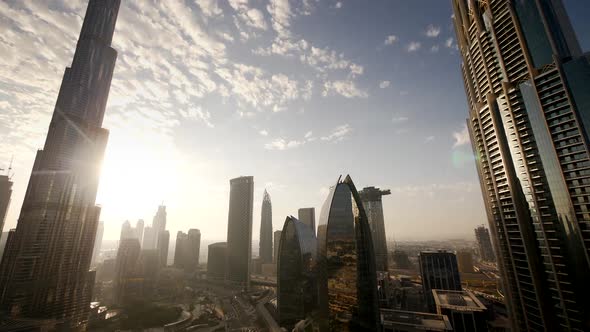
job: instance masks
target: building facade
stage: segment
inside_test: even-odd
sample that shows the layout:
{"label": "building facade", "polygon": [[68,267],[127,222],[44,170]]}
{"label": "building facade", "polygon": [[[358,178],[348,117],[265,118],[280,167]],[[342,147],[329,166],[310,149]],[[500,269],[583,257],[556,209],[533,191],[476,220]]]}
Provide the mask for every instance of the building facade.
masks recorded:
{"label": "building facade", "polygon": [[259,253],[260,258],[262,264],[272,263],[273,259],[273,239],[272,216],[272,204],[270,196],[266,190],[264,192],[261,210],[261,223],[260,230]]}
{"label": "building facade", "polygon": [[174,256],[174,261],[173,263],[174,267],[181,269],[185,269],[186,265],[186,258],[188,255],[188,234],[178,230],[176,238]]}
{"label": "building facade", "polygon": [[169,231],[165,230],[167,231],[160,232],[158,238],[157,247],[157,249],[159,256],[160,267],[166,267],[167,265],[170,240],[170,235]]}
{"label": "building facade", "polygon": [[187,236],[187,254],[185,258],[185,269],[190,272],[193,272],[197,270],[199,265],[199,261],[201,238],[201,233],[199,229],[189,229]]}
{"label": "building facade", "polygon": [[315,208],[300,208],[298,211],[298,220],[303,223],[309,226],[313,231],[315,235],[316,232],[316,223]]}
{"label": "building facade", "polygon": [[490,227],[502,277],[504,291],[514,330],[590,330],[590,286],[587,281],[590,274],[590,152],[588,129],[590,125],[590,74],[589,54],[583,55],[561,0],[511,1],[490,0],[480,1],[454,0],[454,21],[458,44],[463,61],[461,66],[469,110],[468,126]]}
{"label": "building facade", "polygon": [[375,259],[370,227],[359,195],[350,176],[347,176],[344,181],[339,180],[331,189],[322,209],[317,232],[318,244],[318,266],[319,326],[322,331],[349,331],[364,330],[371,331],[378,330],[380,324]]}
{"label": "building facade", "polygon": [[13,183],[10,179],[9,175],[0,175],[0,234],[3,230],[3,229],[8,209],[10,204],[12,191],[12,187]]}
{"label": "building facade", "polygon": [[223,281],[225,277],[226,260],[227,260],[226,254],[227,248],[227,244],[224,242],[219,242],[208,245],[208,249],[207,272],[207,279],[215,281]]}
{"label": "building facade", "polygon": [[495,262],[496,260],[490,236],[489,230],[485,226],[481,225],[475,229],[475,235],[478,247],[479,255],[481,260],[489,262]]}
{"label": "building facade", "polygon": [[292,217],[287,217],[282,230],[277,266],[277,306],[280,326],[292,329],[296,323],[309,317],[317,310],[317,279],[316,260],[317,242],[312,228]]}
{"label": "building facade", "polygon": [[468,291],[432,290],[433,296],[435,300],[436,314],[447,316],[455,332],[488,332],[487,313],[487,308],[477,298],[472,292]]}
{"label": "building facade", "polygon": [[474,273],[473,255],[472,251],[468,249],[462,249],[464,250],[460,250],[456,253],[459,272],[462,273]]}
{"label": "building facade", "polygon": [[63,328],[84,329],[87,323],[95,272],[89,272],[100,210],[95,204],[101,164],[108,137],[108,130],[101,128],[117,54],[111,44],[121,0],[90,0],[88,5],[71,67],[66,68],[43,150],[38,149],[13,240],[6,250],[0,269],[0,308],[21,317],[58,319]]}
{"label": "building facade", "polygon": [[281,234],[281,230],[276,230],[273,235],[274,241],[274,248],[273,257],[273,261],[275,264],[278,258],[278,252],[280,245]]}
{"label": "building facade", "polygon": [[442,250],[436,251],[424,251],[420,253],[419,258],[420,270],[425,300],[430,311],[434,312],[436,310],[432,293],[432,289],[447,290],[462,290],[461,282],[456,255],[454,253]]}
{"label": "building facade", "polygon": [[367,187],[359,192],[362,202],[368,218],[372,234],[375,256],[376,254],[376,265],[378,271],[388,271],[388,255],[385,231],[383,207],[382,202],[382,196],[388,195],[392,194],[390,190],[383,190],[373,187]]}
{"label": "building facade", "polygon": [[237,178],[230,180],[230,197],[228,221],[226,282],[244,289],[249,289],[250,281],[251,253],[252,231],[253,201],[254,178],[251,176]]}
{"label": "building facade", "polygon": [[93,251],[91,262],[91,266],[95,266],[96,263],[101,249],[104,231],[104,224],[101,220],[99,222],[96,233]]}
{"label": "building facade", "polygon": [[138,238],[130,238],[128,239],[124,239],[120,242],[117,254],[115,265],[114,290],[114,299],[116,304],[123,304],[134,298],[137,298],[138,288],[136,277],[138,262],[140,255],[141,249]]}

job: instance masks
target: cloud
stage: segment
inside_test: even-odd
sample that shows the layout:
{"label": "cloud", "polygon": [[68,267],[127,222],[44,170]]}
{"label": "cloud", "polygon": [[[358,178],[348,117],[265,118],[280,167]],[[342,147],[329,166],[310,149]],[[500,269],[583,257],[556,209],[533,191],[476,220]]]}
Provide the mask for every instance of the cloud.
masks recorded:
{"label": "cloud", "polygon": [[214,128],[214,126],[210,121],[211,116],[209,112],[207,111],[203,111],[201,107],[197,107],[195,108],[191,108],[187,110],[189,111],[180,111],[182,116],[187,119],[194,119],[202,121],[206,126],[210,128]]}
{"label": "cloud", "polygon": [[333,6],[337,9],[338,9],[342,8],[342,4],[343,6],[342,2],[338,1],[340,2],[338,2]]}
{"label": "cloud", "polygon": [[329,135],[321,137],[321,140],[325,141],[334,142],[339,142],[345,139],[349,136],[352,131],[352,127],[348,124],[344,124],[333,129]]}
{"label": "cloud", "polygon": [[409,118],[404,116],[394,116],[392,119],[392,123],[397,124],[401,123],[406,122],[410,119]]}
{"label": "cloud", "polygon": [[441,31],[440,27],[432,26],[434,25],[429,25],[427,28],[426,32],[426,36],[432,38],[438,37]]}
{"label": "cloud", "polygon": [[291,8],[288,0],[270,0],[266,8],[268,12],[271,16],[272,26],[277,33],[280,37],[289,37],[291,34],[289,30],[290,24],[290,20],[292,16]]}
{"label": "cloud", "polygon": [[276,139],[269,143],[265,144],[265,149],[270,150],[284,150],[296,148],[304,144],[306,142],[302,141],[298,141],[294,140],[287,141],[282,138],[278,138],[280,139]]}
{"label": "cloud", "polygon": [[406,48],[407,52],[414,52],[420,49],[421,47],[421,43],[416,41],[413,41],[409,43]]}
{"label": "cloud", "polygon": [[429,184],[411,185],[400,186],[391,188],[392,195],[404,196],[410,198],[432,198],[436,197],[441,198],[453,198],[460,194],[465,194],[475,192],[478,186],[474,183],[468,182],[458,182],[454,183],[446,183],[442,184],[438,183]]}
{"label": "cloud", "polygon": [[453,149],[454,148],[471,143],[470,142],[470,138],[467,126],[465,124],[463,128],[461,131],[453,132],[453,134],[452,135],[455,141],[453,145]]}
{"label": "cloud", "polygon": [[385,88],[389,87],[391,82],[387,80],[385,80],[380,82],[379,86],[381,89],[385,89]]}
{"label": "cloud", "polygon": [[433,45],[431,48],[431,52],[434,53],[435,53],[439,51],[439,46],[437,45]]}
{"label": "cloud", "polygon": [[265,130],[261,130],[260,129],[259,134],[263,136],[268,136],[268,132]]}
{"label": "cloud", "polygon": [[391,45],[395,43],[398,39],[397,36],[393,35],[388,35],[390,36],[387,36],[384,42],[385,45]]}
{"label": "cloud", "polygon": [[448,48],[453,48],[454,40],[451,36],[450,38],[448,38],[445,42],[445,46]]}
{"label": "cloud", "polygon": [[368,93],[358,88],[354,82],[350,80],[337,80],[335,81],[326,81],[324,84],[324,89],[322,93],[324,97],[336,94],[340,95],[347,98],[368,98]]}
{"label": "cloud", "polygon": [[218,1],[214,0],[194,0],[201,9],[204,15],[209,17],[213,16],[217,16],[221,15],[223,11],[222,10],[218,5]]}
{"label": "cloud", "polygon": [[424,142],[426,143],[431,142],[435,140],[435,136],[428,136],[426,137]]}

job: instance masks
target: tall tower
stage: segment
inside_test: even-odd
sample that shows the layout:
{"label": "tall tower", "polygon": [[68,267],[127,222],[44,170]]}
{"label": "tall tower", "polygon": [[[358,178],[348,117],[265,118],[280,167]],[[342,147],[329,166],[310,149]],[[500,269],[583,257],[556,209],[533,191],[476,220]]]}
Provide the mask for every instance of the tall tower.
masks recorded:
{"label": "tall tower", "polygon": [[197,270],[199,264],[199,260],[201,239],[201,233],[199,229],[189,229],[187,239],[188,243],[187,248],[186,265],[185,269],[189,271],[193,271]]}
{"label": "tall tower", "polygon": [[101,165],[108,136],[108,130],[101,128],[117,54],[111,46],[120,0],[90,0],[88,6],[71,67],[66,68],[43,150],[37,152],[13,241],[6,251],[0,266],[0,308],[16,316],[55,319],[62,323],[64,328],[83,329],[87,322],[92,289],[94,281],[94,272],[89,272],[100,209],[95,203]]}
{"label": "tall tower", "polygon": [[337,184],[331,189],[322,209],[317,232],[318,250],[318,267],[319,323],[321,331],[378,331],[380,316],[378,304],[377,277],[371,232],[366,214],[359,195],[350,177],[348,175],[344,181],[338,180]]}
{"label": "tall tower", "polygon": [[384,217],[382,201],[382,196],[391,194],[390,189],[383,190],[373,187],[367,187],[359,192],[369,223],[371,230],[376,260],[376,267],[378,271],[388,271],[388,254],[384,222]]}
{"label": "tall tower", "polygon": [[103,237],[104,231],[104,222],[100,221],[97,228],[95,240],[92,257],[91,262],[91,266],[93,266],[96,264],[96,260],[100,252],[100,251],[102,244]]}
{"label": "tall tower", "polygon": [[312,230],[315,236],[316,231],[315,212],[315,208],[300,208],[298,211],[298,217],[299,221],[309,226]]}
{"label": "tall tower", "polygon": [[160,232],[158,236],[157,249],[159,257],[160,266],[165,267],[167,266],[169,248],[170,234],[167,230],[163,232]]}
{"label": "tall tower", "polygon": [[230,284],[238,285],[245,289],[249,289],[250,278],[251,256],[252,226],[254,177],[250,176],[240,177],[230,180],[230,197],[228,218],[227,253],[226,279]]}
{"label": "tall tower", "polygon": [[490,227],[502,277],[507,306],[515,330],[590,330],[590,295],[588,279],[590,272],[590,171],[589,135],[590,117],[590,55],[582,55],[561,0],[495,0],[481,1],[453,0],[455,27],[459,49],[463,59],[462,68],[469,110],[468,126]]}
{"label": "tall tower", "polygon": [[165,231],[166,227],[167,217],[166,206],[162,205],[160,205],[153,219],[152,228],[156,230],[155,231],[156,237],[159,232],[161,232]]}
{"label": "tall tower", "polygon": [[273,236],[274,240],[273,255],[273,263],[275,263],[276,264],[278,259],[278,255],[280,244],[281,235],[282,231],[280,230],[278,230],[274,232]]}
{"label": "tall tower", "polygon": [[432,289],[449,290],[462,290],[461,281],[458,266],[457,258],[454,253],[441,250],[437,251],[424,251],[419,254],[419,261],[424,297],[429,308],[433,313],[436,309]]}
{"label": "tall tower", "polygon": [[3,228],[5,221],[6,215],[8,210],[11,198],[13,182],[10,179],[9,175],[0,175],[0,234],[3,230]]}
{"label": "tall tower", "polygon": [[483,261],[494,262],[496,261],[491,241],[489,231],[483,224],[475,229],[475,235],[478,246],[480,257]]}
{"label": "tall tower", "polygon": [[272,218],[272,205],[270,196],[265,189],[264,193],[261,210],[261,221],[260,234],[259,253],[261,260],[262,264],[272,263],[273,259],[273,241]]}

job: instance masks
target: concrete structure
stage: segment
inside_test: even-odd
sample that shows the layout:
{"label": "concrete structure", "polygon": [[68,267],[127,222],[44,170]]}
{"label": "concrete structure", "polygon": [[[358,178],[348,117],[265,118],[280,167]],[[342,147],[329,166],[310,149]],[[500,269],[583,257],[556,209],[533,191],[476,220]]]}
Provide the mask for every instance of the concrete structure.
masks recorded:
{"label": "concrete structure", "polygon": [[316,223],[315,208],[300,208],[298,211],[298,220],[303,223],[309,226],[312,230],[315,236],[316,232]]}
{"label": "concrete structure", "polygon": [[160,266],[163,267],[167,267],[170,238],[170,234],[169,231],[165,230],[167,231],[160,232],[158,238],[157,246],[157,250],[159,254],[159,258]]}
{"label": "concrete structure", "polygon": [[496,249],[506,302],[515,330],[586,330],[590,329],[590,203],[590,173],[587,169],[590,164],[590,55],[583,55],[561,0],[525,1],[483,1],[453,0],[455,26],[469,110],[467,125],[470,134],[490,228]]}
{"label": "concrete structure", "polygon": [[275,264],[278,257],[278,252],[280,245],[281,234],[281,230],[276,230],[273,235],[274,241],[274,246],[273,261]]}
{"label": "concrete structure", "polygon": [[272,210],[272,205],[270,196],[266,190],[264,192],[262,204],[261,209],[261,223],[260,230],[259,253],[260,258],[262,264],[273,263],[273,245]]}
{"label": "concrete structure", "polygon": [[459,250],[456,255],[457,257],[458,269],[460,273],[474,273],[473,255],[471,250]]}
{"label": "concrete structure", "polygon": [[442,250],[436,251],[425,251],[420,253],[419,260],[424,295],[426,303],[430,311],[435,312],[434,299],[431,292],[433,289],[448,290],[462,290],[461,281],[456,257],[454,253]]}
{"label": "concrete structure", "polygon": [[416,312],[397,310],[381,309],[381,322],[384,332],[412,332],[435,331],[453,331],[453,327],[446,316],[420,312]]}
{"label": "concrete structure", "polygon": [[481,260],[489,262],[496,262],[496,257],[493,249],[489,231],[486,227],[482,225],[477,227],[474,231],[475,231],[475,235],[478,246],[479,255]]}
{"label": "concrete structure", "polygon": [[338,180],[336,185],[332,187],[323,206],[317,231],[318,247],[318,264],[319,326],[322,331],[377,330],[380,323],[378,303],[377,278],[371,231],[360,197],[351,178],[347,176],[343,181]]}
{"label": "concrete structure", "polygon": [[467,291],[432,290],[433,295],[435,302],[437,314],[447,316],[455,332],[477,332],[488,331],[486,312],[487,308],[480,302],[472,292]]}
{"label": "concrete structure", "polygon": [[90,0],[88,5],[71,67],[66,68],[43,150],[38,149],[13,240],[6,250],[0,269],[0,310],[16,313],[22,317],[42,319],[57,319],[61,329],[86,329],[95,274],[89,270],[101,207],[95,205],[101,163],[108,138],[108,130],[101,128],[117,54],[111,44],[121,0]]}
{"label": "concrete structure", "polygon": [[97,259],[100,253],[102,242],[104,230],[104,224],[101,220],[98,225],[94,243],[93,253],[91,261],[91,266],[95,266],[96,262],[97,264]]}
{"label": "concrete structure", "polygon": [[2,232],[4,226],[5,220],[10,203],[11,199],[12,189],[13,182],[10,179],[9,175],[0,175],[0,232]]}
{"label": "concrete structure", "polygon": [[207,279],[215,281],[223,281],[225,277],[226,260],[227,260],[226,254],[227,246],[226,242],[220,242],[218,243],[210,244],[208,247],[207,274]]}
{"label": "concrete structure", "polygon": [[252,229],[254,179],[251,175],[246,177],[241,177],[230,180],[230,198],[228,218],[227,253],[226,280],[230,284],[241,287],[243,289],[249,289],[250,279],[251,255]]}
{"label": "concrete structure", "polygon": [[383,207],[382,202],[382,196],[388,195],[392,194],[390,190],[383,190],[373,187],[367,187],[359,192],[363,205],[369,221],[376,259],[376,266],[378,271],[388,271],[388,259],[387,242],[385,232]]}
{"label": "concrete structure", "polygon": [[287,217],[282,230],[277,267],[277,306],[280,326],[292,329],[297,322],[310,316],[317,308],[317,273],[315,265],[317,260],[317,243],[315,235],[310,226],[299,221],[293,217]]}

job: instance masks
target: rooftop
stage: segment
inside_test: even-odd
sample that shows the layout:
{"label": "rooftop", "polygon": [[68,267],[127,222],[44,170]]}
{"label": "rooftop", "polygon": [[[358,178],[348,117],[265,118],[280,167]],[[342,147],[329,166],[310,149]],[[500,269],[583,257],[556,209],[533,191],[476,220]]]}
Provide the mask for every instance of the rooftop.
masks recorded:
{"label": "rooftop", "polygon": [[452,331],[452,327],[446,315],[441,315],[428,313],[397,310],[381,309],[381,317],[383,325],[387,327],[406,328],[419,328],[426,331]]}
{"label": "rooftop", "polygon": [[480,302],[472,292],[468,291],[436,290],[432,290],[435,301],[437,308],[451,309],[457,311],[485,311],[486,307]]}

